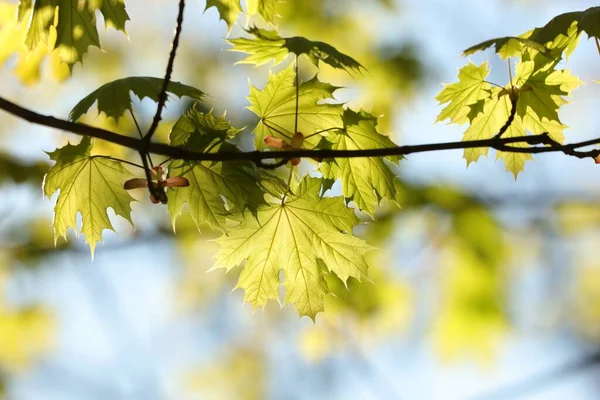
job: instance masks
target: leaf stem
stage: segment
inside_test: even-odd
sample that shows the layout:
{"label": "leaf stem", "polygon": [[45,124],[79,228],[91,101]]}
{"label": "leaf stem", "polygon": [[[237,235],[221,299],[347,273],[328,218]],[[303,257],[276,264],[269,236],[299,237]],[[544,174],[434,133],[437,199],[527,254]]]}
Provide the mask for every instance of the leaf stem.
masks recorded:
{"label": "leaf stem", "polygon": [[290,166],[290,171],[287,182],[286,186],[286,190],[283,196],[281,202],[281,204],[282,208],[285,204],[285,202],[288,192],[290,191],[291,183],[293,176],[294,166]]}
{"label": "leaf stem", "polygon": [[[144,136],[142,132],[139,124],[131,108],[129,110],[131,116],[133,120],[137,130],[142,140],[144,139]],[[147,154],[148,160],[150,164],[151,167],[154,167],[152,159],[150,155],[151,154]]]}
{"label": "leaf stem", "polygon": [[131,116],[133,120],[140,137],[142,140],[144,137],[144,136],[139,125],[134,113],[133,112],[131,108],[129,110]]}
{"label": "leaf stem", "polygon": [[343,128],[335,127],[331,127],[333,128],[329,128],[318,131],[313,133],[309,135],[304,137],[305,140],[310,138],[314,136],[328,131],[335,130],[343,130]]}
{"label": "leaf stem", "polygon": [[298,55],[296,55],[295,62],[295,83],[296,89],[295,110],[295,117],[294,130],[293,134],[295,135],[298,131],[298,125],[299,103],[299,76],[298,59]]}
{"label": "leaf stem", "polygon": [[93,155],[89,158],[103,158],[108,159],[114,161],[121,162],[128,165],[142,169],[145,167],[141,165],[133,162],[115,157],[103,155]]}
{"label": "leaf stem", "polygon": [[265,120],[262,120],[262,123],[270,129],[271,129],[275,131],[286,138],[291,140],[291,136],[290,136],[277,128],[276,128],[270,124]]}
{"label": "leaf stem", "polygon": [[600,55],[600,39],[599,41],[598,37],[594,37],[598,52]]}

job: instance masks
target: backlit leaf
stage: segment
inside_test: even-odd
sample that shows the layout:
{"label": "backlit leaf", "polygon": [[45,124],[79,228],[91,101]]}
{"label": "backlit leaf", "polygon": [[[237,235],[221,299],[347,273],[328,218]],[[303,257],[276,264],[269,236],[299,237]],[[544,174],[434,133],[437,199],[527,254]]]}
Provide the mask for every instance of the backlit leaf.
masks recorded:
{"label": "backlit leaf", "polygon": [[131,175],[120,162],[105,158],[92,156],[93,141],[88,137],[84,137],[78,145],[69,144],[48,154],[56,163],[50,169],[45,177],[43,186],[44,194],[49,197],[60,190],[54,210],[54,221],[55,239],[65,237],[69,227],[77,229],[77,214],[81,213],[82,222],[81,231],[85,236],[93,257],[96,243],[102,240],[102,233],[104,229],[113,229],[107,213],[107,208],[112,208],[116,215],[121,216],[131,222],[130,214],[131,210],[130,202],[135,201],[123,187],[123,181]]}
{"label": "backlit leaf", "polygon": [[236,21],[239,15],[242,11],[240,0],[206,0],[206,10],[212,7],[216,7],[219,13],[220,19],[226,22],[229,31],[232,27]]}
{"label": "backlit leaf", "polygon": [[[104,18],[106,27],[111,27],[125,33],[125,24],[129,19],[123,0],[92,0],[84,2],[77,0],[22,0],[19,5],[18,18],[29,27],[25,42],[29,50],[33,51],[42,46],[49,46],[50,50],[56,49],[61,62],[67,64],[71,70],[75,63],[82,61],[90,46],[101,47],[96,24],[96,11],[100,11]],[[29,21],[25,20],[25,15],[29,15]]]}
{"label": "backlit leaf", "polygon": [[444,89],[435,98],[442,104],[448,103],[438,116],[436,122],[443,121],[449,118],[451,123],[463,124],[467,122],[470,110],[469,106],[477,103],[478,101],[486,99],[490,96],[488,90],[490,86],[485,80],[490,70],[487,63],[482,63],[479,67],[471,63],[460,69],[458,76],[459,81],[455,83],[445,85]]}
{"label": "backlit leaf", "polygon": [[[264,137],[271,136],[291,140],[294,134],[296,107],[296,100],[295,73],[292,65],[276,74],[271,74],[269,81],[262,91],[251,85],[249,100],[250,104],[249,109],[261,118],[254,131],[256,136],[255,143],[258,149],[265,149]],[[298,131],[303,133],[306,138],[305,143],[314,147],[319,143],[322,135],[308,136],[312,134],[330,129],[343,127],[342,115],[343,111],[342,106],[338,104],[321,104],[323,100],[333,99],[333,92],[339,88],[326,83],[321,82],[315,77],[307,82],[302,82],[299,87],[298,106]]]}
{"label": "backlit leaf", "polygon": [[[97,101],[98,112],[104,112],[107,116],[117,120],[128,110],[132,110],[131,92],[141,100],[148,97],[158,103],[159,98],[159,94],[163,84],[163,78],[145,77],[128,77],[107,83],[97,89],[82,99],[71,111],[69,117],[73,121],[77,120],[88,111],[91,106]],[[204,93],[198,89],[176,82],[170,82],[166,91],[180,97],[186,96],[198,100],[203,99]]]}
{"label": "backlit leaf", "polygon": [[[260,179],[255,167],[250,163],[222,163],[183,161],[170,162],[169,169],[169,176],[182,176],[188,179],[190,187],[171,188],[168,193],[168,207],[174,225],[183,210],[184,204],[188,204],[190,213],[199,228],[202,223],[206,223],[212,228],[226,232],[226,218],[234,212],[241,213],[246,207],[255,212],[257,205],[264,203],[263,194],[259,185]],[[221,117],[215,117],[212,113],[204,114],[194,107],[177,121],[171,132],[171,145],[182,146],[191,150],[206,152],[226,151],[231,152],[237,151],[234,145],[226,142],[241,130],[233,128]]]}
{"label": "backlit leaf", "polygon": [[283,38],[275,31],[270,31],[252,27],[246,31],[255,37],[251,39],[245,38],[230,39],[229,41],[234,47],[230,50],[242,52],[249,54],[247,58],[239,62],[259,66],[274,59],[274,66],[284,61],[288,53],[292,53],[298,56],[302,55],[306,55],[313,64],[318,67],[318,62],[321,61],[335,68],[350,71],[359,71],[363,67],[360,63],[349,56],[340,52],[332,46],[326,43],[319,41],[313,41],[300,36]]}
{"label": "backlit leaf", "polygon": [[[319,179],[306,177],[294,191],[294,195],[289,195],[284,202],[260,207],[256,218],[247,218],[227,235],[216,240],[221,247],[216,256],[216,267],[231,269],[246,260],[245,265],[240,275],[237,287],[245,290],[245,299],[255,307],[264,306],[269,299],[278,300],[280,285],[285,288],[285,303],[293,303],[301,315],[306,315],[314,319],[317,313],[323,310],[324,296],[330,292],[324,277],[328,270],[333,272],[345,283],[350,276],[359,279],[366,277],[368,267],[363,255],[372,248],[352,234],[352,228],[358,221],[353,211],[345,206],[342,197],[320,198],[321,183]],[[283,271],[283,282],[280,281],[280,271]]]}
{"label": "backlit leaf", "polygon": [[[324,178],[331,179],[341,178],[342,190],[344,197],[355,202],[360,209],[373,216],[376,208],[382,199],[395,200],[397,191],[395,181],[396,177],[382,157],[370,157],[366,158],[340,158],[333,160],[327,160],[320,166],[320,170],[323,174]],[[345,129],[332,132],[327,138],[333,150],[351,150],[389,148],[397,146],[388,137],[377,132],[376,125],[376,119],[368,119],[357,121],[355,117],[356,113],[347,110],[344,116],[345,124]],[[399,163],[400,157],[388,157],[389,162]]]}
{"label": "backlit leaf", "polygon": [[276,6],[280,0],[246,0],[248,14],[253,15],[257,14],[261,16],[266,22],[273,24],[275,23],[275,18],[277,17]]}

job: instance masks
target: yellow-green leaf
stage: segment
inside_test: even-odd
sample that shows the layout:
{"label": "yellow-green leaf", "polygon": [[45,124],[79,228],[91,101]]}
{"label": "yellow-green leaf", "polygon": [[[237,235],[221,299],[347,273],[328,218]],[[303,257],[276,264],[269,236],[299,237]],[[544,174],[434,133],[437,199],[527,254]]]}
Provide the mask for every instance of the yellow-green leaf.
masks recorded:
{"label": "yellow-green leaf", "polygon": [[123,187],[123,181],[132,174],[119,162],[105,158],[91,155],[93,141],[85,136],[78,145],[69,144],[48,154],[55,163],[45,176],[43,188],[45,195],[52,196],[56,191],[60,190],[54,210],[54,222],[55,238],[65,237],[69,227],[77,229],[77,213],[81,214],[82,222],[81,231],[85,236],[93,257],[96,243],[102,240],[102,233],[104,229],[113,229],[107,213],[107,208],[112,208],[116,215],[121,216],[131,222],[130,214],[131,210],[130,202],[135,201]]}
{"label": "yellow-green leaf", "polygon": [[225,21],[228,27],[229,32],[236,21],[239,15],[242,11],[240,0],[207,0],[205,10],[215,6],[218,11],[221,20]]}
{"label": "yellow-green leaf", "polygon": [[[216,256],[216,268],[233,268],[246,261],[236,286],[245,290],[245,299],[255,307],[264,306],[268,300],[279,300],[279,291],[282,284],[285,289],[285,303],[293,303],[301,315],[306,315],[314,319],[317,313],[323,310],[324,296],[330,292],[324,277],[328,270],[333,272],[345,283],[350,276],[359,279],[366,277],[368,268],[364,255],[372,248],[362,240],[352,235],[352,228],[359,222],[352,210],[346,207],[341,197],[320,198],[321,181],[307,176],[294,191],[294,195],[288,195],[284,202],[260,207],[256,218],[246,218],[239,226],[217,240],[221,247]],[[279,278],[283,270],[283,283]]]}
{"label": "yellow-green leaf", "polygon": [[438,116],[436,122],[442,121],[449,119],[451,123],[462,124],[468,122],[468,116],[470,112],[470,106],[475,104],[479,101],[490,97],[489,90],[490,86],[485,80],[490,70],[487,63],[483,63],[478,66],[472,63],[470,63],[459,70],[458,77],[459,81],[455,83],[445,85],[444,89],[435,98],[442,104],[448,103]]}
{"label": "yellow-green leaf", "polygon": [[[329,179],[341,178],[342,192],[346,199],[354,201],[360,209],[366,211],[369,215],[373,216],[376,209],[382,199],[395,200],[397,192],[395,179],[396,177],[382,157],[370,157],[366,158],[341,158],[333,160],[326,160],[320,167],[323,177]],[[388,137],[377,132],[375,119],[368,119],[357,121],[348,121],[346,115],[356,114],[346,112],[344,117],[346,125],[345,129],[332,132],[326,139],[333,150],[351,150],[389,148],[396,146]],[[396,163],[399,161],[399,157],[388,157],[389,161]]]}
{"label": "yellow-green leaf", "polygon": [[[269,135],[290,140],[294,135],[296,112],[296,98],[295,75],[294,68],[290,66],[276,74],[271,74],[269,81],[262,91],[251,85],[249,109],[261,118],[254,131],[256,135],[255,142],[258,149],[265,149],[264,138]],[[320,104],[324,100],[333,99],[333,93],[337,87],[321,82],[315,77],[309,81],[301,83],[298,92],[298,131],[303,133],[305,137],[315,133],[330,129],[343,127],[342,115],[343,111],[342,106],[338,104]],[[309,145],[316,146],[322,137],[318,134],[306,140]]]}

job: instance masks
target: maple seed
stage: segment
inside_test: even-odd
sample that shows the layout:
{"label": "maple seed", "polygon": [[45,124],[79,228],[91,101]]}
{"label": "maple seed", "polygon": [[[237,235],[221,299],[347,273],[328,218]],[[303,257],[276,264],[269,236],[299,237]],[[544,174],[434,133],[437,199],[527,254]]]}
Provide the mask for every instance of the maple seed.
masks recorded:
{"label": "maple seed", "polygon": [[[268,146],[284,150],[297,150],[302,148],[304,140],[304,135],[300,132],[296,132],[296,134],[292,137],[291,144],[286,143],[283,139],[270,136],[265,137],[264,141]],[[292,166],[295,166],[299,164],[301,159],[299,158],[291,158],[290,161]]]}
{"label": "maple seed", "polygon": [[[158,199],[153,193],[150,197],[151,202],[155,204],[161,203],[166,204],[167,202],[167,197],[164,189],[168,187],[186,187],[190,185],[188,179],[183,177],[172,177],[166,178],[166,174],[165,169],[161,166],[154,166],[151,171],[152,183],[154,188],[162,190],[158,195]],[[137,188],[148,187],[148,183],[146,179],[138,178],[134,178],[124,182],[124,189],[128,190]]]}

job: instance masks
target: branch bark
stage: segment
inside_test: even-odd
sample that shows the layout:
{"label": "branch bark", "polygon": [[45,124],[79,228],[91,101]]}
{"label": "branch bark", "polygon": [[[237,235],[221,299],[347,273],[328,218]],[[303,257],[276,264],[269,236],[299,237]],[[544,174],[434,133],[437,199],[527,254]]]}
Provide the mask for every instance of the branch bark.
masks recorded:
{"label": "branch bark", "polygon": [[[263,160],[272,159],[287,160],[300,157],[324,158],[349,158],[372,157],[401,156],[418,153],[462,149],[487,147],[506,152],[535,154],[559,152],[578,158],[596,158],[600,153],[600,148],[581,152],[579,148],[600,144],[600,138],[563,145],[553,140],[547,133],[518,137],[452,142],[412,145],[408,145],[378,149],[354,150],[299,150],[268,152],[255,151],[247,152],[232,152],[204,153],[160,143],[147,143],[142,139],[120,135],[114,132],[84,124],[78,123],[40,114],[20,106],[10,101],[0,97],[0,109],[35,124],[41,125],[84,136],[88,136],[120,145],[124,147],[139,151],[146,150],[150,153],[188,161],[220,161],[225,162],[250,161],[262,166]],[[510,144],[525,143],[532,147],[515,147]]]}

